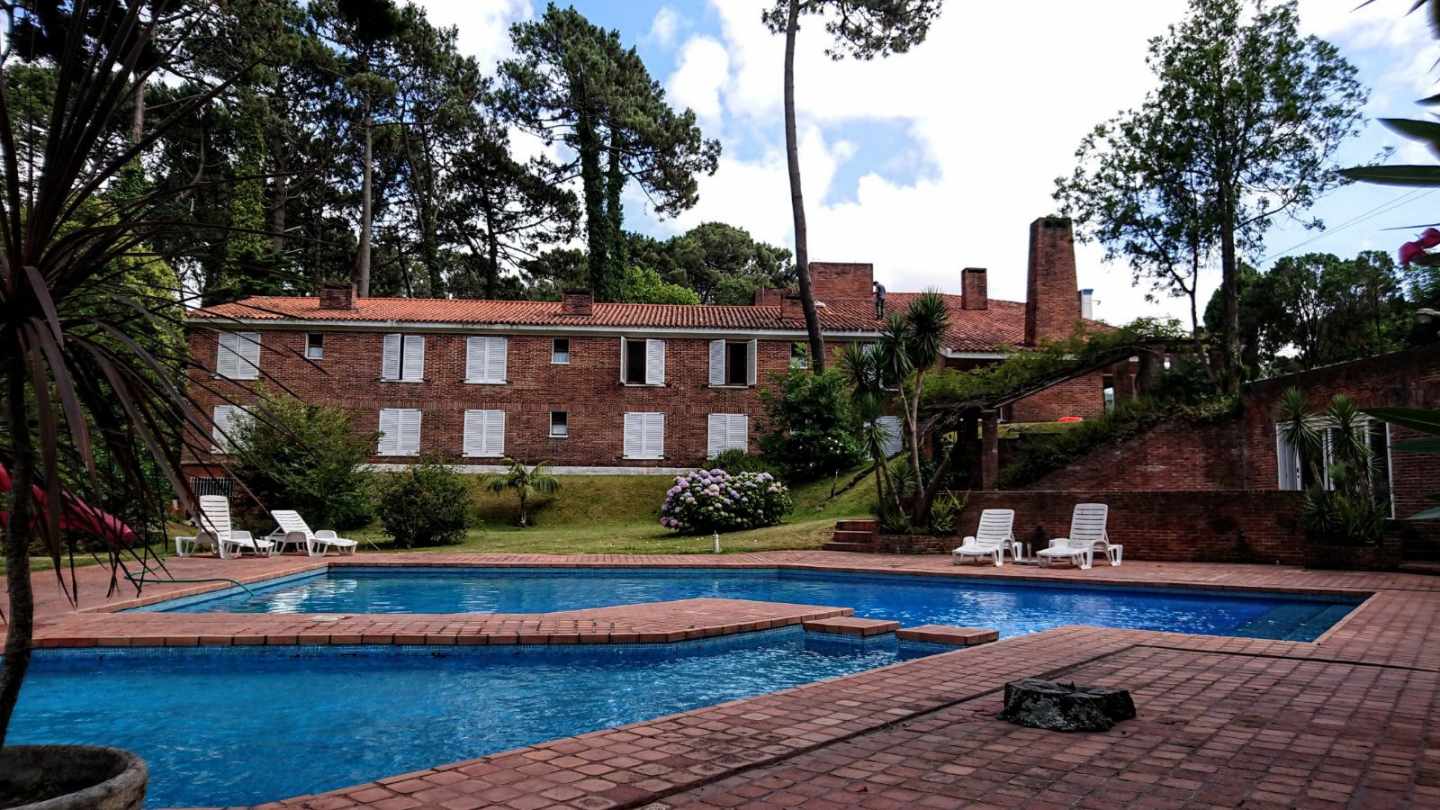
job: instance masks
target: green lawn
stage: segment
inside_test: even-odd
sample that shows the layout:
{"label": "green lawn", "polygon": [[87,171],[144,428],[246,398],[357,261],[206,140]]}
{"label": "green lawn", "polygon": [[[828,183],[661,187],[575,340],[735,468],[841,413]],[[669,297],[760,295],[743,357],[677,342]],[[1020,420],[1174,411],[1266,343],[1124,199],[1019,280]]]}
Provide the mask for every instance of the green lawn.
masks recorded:
{"label": "green lawn", "polygon": [[[465,551],[523,553],[709,553],[714,542],[711,537],[680,537],[658,525],[658,509],[674,479],[667,476],[561,476],[561,491],[532,510],[533,527],[522,529],[514,525],[517,509],[514,494],[497,495],[477,490],[475,495],[482,525],[471,531],[462,544],[424,550],[439,552]],[[868,515],[874,503],[874,483],[867,478],[832,499],[829,479],[793,489],[795,509],[779,526],[721,535],[724,552],[817,548],[829,539],[836,518]],[[383,551],[391,551],[387,538],[378,525],[349,535],[375,542]],[[843,488],[855,475],[841,475],[836,488]]]}

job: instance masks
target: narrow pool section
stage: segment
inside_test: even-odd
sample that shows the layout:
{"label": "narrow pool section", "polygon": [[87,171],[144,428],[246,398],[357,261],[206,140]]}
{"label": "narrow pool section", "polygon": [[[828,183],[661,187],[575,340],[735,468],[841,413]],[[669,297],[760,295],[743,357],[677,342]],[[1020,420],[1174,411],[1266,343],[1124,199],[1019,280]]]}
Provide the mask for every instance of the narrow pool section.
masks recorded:
{"label": "narrow pool section", "polygon": [[149,807],[241,805],[316,792],[861,671],[943,649],[898,642],[890,635],[864,642],[788,629],[675,644],[419,648],[415,647],[183,648],[37,651],[11,730],[12,743],[89,743],[119,746],[139,753],[150,766]]}
{"label": "narrow pool section", "polygon": [[997,628],[1003,638],[1076,623],[1121,628],[1311,641],[1356,605],[1359,599],[1247,592],[1209,592],[1191,589],[1145,589],[1013,581],[980,581],[975,578],[823,572],[782,569],[623,569],[373,568],[347,566],[255,587],[163,603],[146,609],[185,612],[305,613],[535,613],[699,597],[719,597],[854,608],[856,616],[900,621],[903,627],[931,623]]}

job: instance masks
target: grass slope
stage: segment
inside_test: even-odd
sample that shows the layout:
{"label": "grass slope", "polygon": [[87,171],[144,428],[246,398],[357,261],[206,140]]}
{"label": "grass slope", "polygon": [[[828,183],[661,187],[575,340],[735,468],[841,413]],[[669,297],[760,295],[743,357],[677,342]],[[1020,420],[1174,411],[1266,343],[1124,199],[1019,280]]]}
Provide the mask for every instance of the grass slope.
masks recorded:
{"label": "grass slope", "polygon": [[[460,551],[530,553],[710,553],[714,542],[711,537],[682,537],[658,525],[659,508],[673,479],[667,476],[561,476],[561,491],[532,508],[532,527],[523,530],[514,525],[517,508],[514,493],[495,495],[477,486],[475,498],[482,525],[470,532],[464,543],[428,550],[442,552]],[[828,540],[836,518],[868,515],[873,507],[874,485],[868,477],[831,499],[832,481],[826,480],[792,489],[795,508],[780,526],[721,535],[724,552],[817,548]],[[374,542],[383,550],[391,550],[386,535],[378,528],[352,534]],[[840,476],[837,489],[852,480],[854,473]]]}

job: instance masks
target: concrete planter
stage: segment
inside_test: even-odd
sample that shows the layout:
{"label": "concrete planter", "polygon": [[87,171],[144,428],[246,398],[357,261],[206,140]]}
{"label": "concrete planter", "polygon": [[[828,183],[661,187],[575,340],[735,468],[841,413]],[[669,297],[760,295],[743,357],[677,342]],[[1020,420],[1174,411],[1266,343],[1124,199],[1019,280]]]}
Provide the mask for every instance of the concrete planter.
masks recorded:
{"label": "concrete planter", "polygon": [[[0,749],[0,805],[21,810],[139,810],[143,807],[148,777],[147,767],[138,756],[117,748],[85,746],[42,745],[38,746],[10,746]],[[17,797],[31,797],[44,796],[27,804],[9,804]]]}

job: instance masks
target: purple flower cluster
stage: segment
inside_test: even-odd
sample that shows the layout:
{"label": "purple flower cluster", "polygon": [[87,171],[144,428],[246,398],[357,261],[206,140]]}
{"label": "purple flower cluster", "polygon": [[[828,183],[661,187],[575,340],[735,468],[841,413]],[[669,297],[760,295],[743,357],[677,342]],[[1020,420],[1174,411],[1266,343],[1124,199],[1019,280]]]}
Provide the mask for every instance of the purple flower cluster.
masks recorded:
{"label": "purple flower cluster", "polygon": [[714,531],[730,531],[774,525],[791,509],[791,501],[788,489],[770,473],[747,472],[733,475],[719,468],[712,470],[700,470],[675,478],[675,484],[667,492],[661,511],[660,525],[684,533],[706,533]]}

